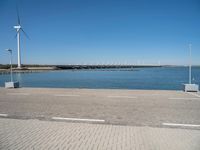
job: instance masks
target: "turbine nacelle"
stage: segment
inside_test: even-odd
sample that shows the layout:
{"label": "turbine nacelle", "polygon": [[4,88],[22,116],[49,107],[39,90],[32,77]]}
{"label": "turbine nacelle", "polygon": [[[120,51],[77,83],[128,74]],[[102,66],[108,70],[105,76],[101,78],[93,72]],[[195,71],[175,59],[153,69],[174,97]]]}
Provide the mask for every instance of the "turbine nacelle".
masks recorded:
{"label": "turbine nacelle", "polygon": [[19,24],[18,26],[14,26],[15,29],[21,29],[21,26]]}

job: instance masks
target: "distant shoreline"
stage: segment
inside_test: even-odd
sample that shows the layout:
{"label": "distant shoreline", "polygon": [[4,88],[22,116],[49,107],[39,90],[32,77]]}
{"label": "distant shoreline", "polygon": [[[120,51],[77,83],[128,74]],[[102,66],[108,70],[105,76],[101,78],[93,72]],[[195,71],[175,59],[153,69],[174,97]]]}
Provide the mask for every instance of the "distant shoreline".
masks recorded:
{"label": "distant shoreline", "polygon": [[[125,69],[142,68],[147,68],[158,67],[162,67],[164,66],[152,65],[51,65],[22,65],[24,66],[20,69],[17,68],[17,65],[14,64],[13,67],[13,72],[19,73],[34,72],[44,72],[48,71],[65,70],[86,70],[103,69]],[[10,71],[10,65],[0,65],[0,73],[9,73]]]}
{"label": "distant shoreline", "polygon": [[[143,68],[147,68],[164,67],[188,67],[186,66],[165,65],[22,65],[24,66],[20,69],[18,69],[16,64],[14,64],[13,67],[13,72],[16,73],[24,73],[41,72],[53,71],[62,70],[95,70],[102,69],[100,70],[107,69],[113,69],[113,71],[117,69],[128,69],[127,71],[131,69]],[[0,64],[0,72],[1,74],[5,74],[10,73],[10,65],[8,64],[4,65]],[[200,67],[198,66],[193,66],[196,67]]]}

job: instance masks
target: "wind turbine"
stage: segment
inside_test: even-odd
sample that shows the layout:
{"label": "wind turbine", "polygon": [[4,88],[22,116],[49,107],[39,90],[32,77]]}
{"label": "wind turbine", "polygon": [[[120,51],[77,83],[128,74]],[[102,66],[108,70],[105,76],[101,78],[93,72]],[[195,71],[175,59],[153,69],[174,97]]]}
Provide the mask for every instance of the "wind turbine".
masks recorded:
{"label": "wind turbine", "polygon": [[18,25],[14,26],[14,30],[15,28],[17,32],[16,37],[17,35],[17,43],[18,57],[18,67],[17,68],[21,69],[21,57],[20,42],[20,32],[21,30],[28,39],[29,39],[28,35],[26,34],[21,25],[19,14],[18,9],[17,10],[17,24]]}

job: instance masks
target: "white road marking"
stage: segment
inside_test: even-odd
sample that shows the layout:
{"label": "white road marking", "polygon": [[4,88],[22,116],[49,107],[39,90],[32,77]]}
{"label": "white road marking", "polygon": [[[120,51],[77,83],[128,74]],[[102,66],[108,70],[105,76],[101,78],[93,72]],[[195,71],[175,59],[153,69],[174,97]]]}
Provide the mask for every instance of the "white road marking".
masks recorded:
{"label": "white road marking", "polygon": [[167,99],[174,100],[200,100],[200,98],[169,98]]}
{"label": "white road marking", "polygon": [[7,117],[9,115],[7,114],[0,114],[0,117]]}
{"label": "white road marking", "polygon": [[7,93],[7,95],[15,95],[13,96],[20,95],[27,96],[31,94],[29,93]]}
{"label": "white road marking", "polygon": [[200,127],[200,125],[192,124],[183,124],[169,123],[164,123],[161,125],[168,126],[174,126],[187,127]]}
{"label": "white road marking", "polygon": [[126,96],[106,96],[109,98],[126,98],[133,99],[131,98],[136,98],[138,97]]}
{"label": "white road marking", "polygon": [[105,122],[105,120],[95,119],[88,119],[74,118],[70,118],[56,117],[52,117],[53,120],[61,120],[74,121],[79,121],[92,122]]}
{"label": "white road marking", "polygon": [[199,95],[195,93],[187,92],[189,94],[200,98],[200,95]]}
{"label": "white road marking", "polygon": [[79,97],[81,95],[74,95],[62,94],[57,94],[53,96],[60,97]]}
{"label": "white road marking", "polygon": [[140,96],[166,96],[163,94],[137,94]]}

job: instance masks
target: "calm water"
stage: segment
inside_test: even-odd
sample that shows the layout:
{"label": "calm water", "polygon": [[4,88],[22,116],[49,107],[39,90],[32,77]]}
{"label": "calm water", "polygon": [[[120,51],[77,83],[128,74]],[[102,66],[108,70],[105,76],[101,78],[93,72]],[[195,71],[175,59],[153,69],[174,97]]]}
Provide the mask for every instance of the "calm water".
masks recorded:
{"label": "calm water", "polygon": [[[14,74],[14,79],[20,81],[20,85],[23,87],[41,87],[64,88],[94,88],[117,89],[147,89],[178,90],[182,90],[182,84],[188,82],[188,68],[184,67],[165,67],[161,68],[145,68],[128,70],[82,70],[74,71],[70,70],[62,71],[57,71],[37,73],[20,73]],[[193,67],[192,75],[193,79],[193,83],[200,84],[200,67]],[[0,75],[0,86],[4,86],[4,81],[9,81],[10,77],[8,73],[7,75],[3,74],[5,75]]]}

